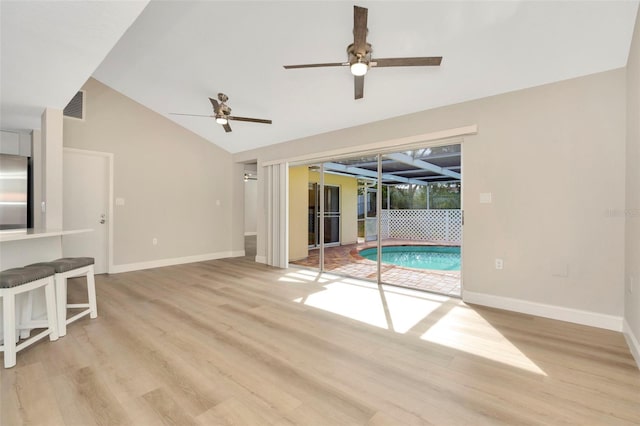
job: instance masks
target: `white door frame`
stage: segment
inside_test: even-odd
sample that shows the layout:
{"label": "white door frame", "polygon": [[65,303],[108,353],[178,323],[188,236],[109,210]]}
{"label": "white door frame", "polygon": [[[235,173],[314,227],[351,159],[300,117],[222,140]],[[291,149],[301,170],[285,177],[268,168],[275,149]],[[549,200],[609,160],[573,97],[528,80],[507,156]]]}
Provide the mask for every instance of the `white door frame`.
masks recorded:
{"label": "white door frame", "polygon": [[91,155],[105,158],[107,162],[107,168],[108,172],[107,181],[108,186],[107,203],[107,255],[107,273],[113,273],[114,266],[113,259],[113,242],[114,220],[113,208],[114,186],[114,164],[114,154],[106,152],[88,150],[64,147],[63,152],[76,153],[86,155]]}

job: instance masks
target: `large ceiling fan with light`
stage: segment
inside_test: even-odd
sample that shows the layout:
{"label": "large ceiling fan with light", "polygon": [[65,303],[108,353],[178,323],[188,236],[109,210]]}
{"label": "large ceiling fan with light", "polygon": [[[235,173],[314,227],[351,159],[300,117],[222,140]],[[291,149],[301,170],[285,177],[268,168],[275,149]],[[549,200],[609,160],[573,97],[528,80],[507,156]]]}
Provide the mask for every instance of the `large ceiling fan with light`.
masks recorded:
{"label": "large ceiling fan with light", "polygon": [[364,76],[370,68],[379,67],[420,66],[439,66],[443,57],[416,57],[394,58],[372,58],[372,46],[366,41],[367,31],[367,23],[368,9],[354,5],[354,26],[353,30],[354,38],[354,42],[347,47],[348,62],[326,63],[291,65],[285,65],[284,69],[349,66],[352,74],[354,75],[355,93],[355,99],[359,99],[363,98],[364,83]]}
{"label": "large ceiling fan with light", "polygon": [[226,133],[232,131],[228,121],[230,120],[267,124],[272,124],[272,120],[265,119],[249,118],[229,115],[231,114],[231,108],[226,103],[228,100],[228,96],[222,93],[217,93],[218,100],[211,98],[209,98],[214,110],[214,115],[187,114],[177,113],[169,113],[175,115],[194,116],[214,118],[218,124],[222,125]]}

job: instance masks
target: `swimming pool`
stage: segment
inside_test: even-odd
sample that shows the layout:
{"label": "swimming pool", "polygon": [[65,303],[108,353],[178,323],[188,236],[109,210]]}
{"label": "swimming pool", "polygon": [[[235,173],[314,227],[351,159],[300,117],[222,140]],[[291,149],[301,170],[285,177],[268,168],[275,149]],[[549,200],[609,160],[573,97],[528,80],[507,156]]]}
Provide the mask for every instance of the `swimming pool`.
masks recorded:
{"label": "swimming pool", "polygon": [[[456,271],[460,270],[460,246],[388,246],[382,248],[382,263],[387,263],[410,268],[450,271]],[[370,248],[359,251],[359,255],[373,261],[377,261],[377,248]]]}

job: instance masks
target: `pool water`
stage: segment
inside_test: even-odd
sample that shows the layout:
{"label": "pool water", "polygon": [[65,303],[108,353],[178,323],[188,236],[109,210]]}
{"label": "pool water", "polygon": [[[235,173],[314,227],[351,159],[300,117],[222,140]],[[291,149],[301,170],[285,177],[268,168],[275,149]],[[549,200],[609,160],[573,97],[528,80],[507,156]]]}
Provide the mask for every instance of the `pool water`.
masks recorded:
{"label": "pool water", "polygon": [[[460,271],[460,246],[388,246],[382,248],[382,263],[386,263],[411,268],[450,271]],[[377,261],[377,248],[371,248],[360,251],[358,255],[373,261]]]}

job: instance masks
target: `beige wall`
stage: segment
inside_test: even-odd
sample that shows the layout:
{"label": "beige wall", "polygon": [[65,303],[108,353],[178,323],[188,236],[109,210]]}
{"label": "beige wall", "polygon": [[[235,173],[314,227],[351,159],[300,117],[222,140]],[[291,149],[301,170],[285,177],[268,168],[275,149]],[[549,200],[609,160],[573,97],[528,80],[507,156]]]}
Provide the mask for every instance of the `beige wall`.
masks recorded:
{"label": "beige wall", "polygon": [[[474,124],[480,126],[477,135],[466,137],[463,144],[463,161],[465,222],[463,253],[463,271],[465,291],[593,312],[621,317],[623,312],[624,221],[610,217],[609,209],[623,209],[625,204],[624,178],[625,148],[625,70],[620,69],[455,105],[421,112],[306,138],[234,155],[236,162],[254,158],[261,162],[317,154],[336,149],[351,148],[356,151],[361,145]],[[493,204],[479,204],[479,193],[492,192]],[[504,258],[504,270],[496,270],[493,263],[496,257]]]}
{"label": "beige wall", "polygon": [[307,166],[289,167],[289,260],[292,261],[302,259],[308,257],[308,194],[309,172]]}
{"label": "beige wall", "polygon": [[[324,185],[340,186],[340,194],[341,224],[340,235],[341,245],[353,244],[357,242],[357,179],[352,177],[336,175],[325,172],[324,179]],[[309,182],[319,183],[320,177],[319,172],[309,172]]]}
{"label": "beige wall", "polygon": [[[626,152],[626,207],[625,211],[626,225],[625,233],[626,237],[626,279],[627,286],[625,290],[625,319],[631,331],[635,337],[636,342],[640,341],[640,118],[640,13],[637,18],[627,68],[627,129]],[[633,278],[633,291],[630,290],[631,280]],[[622,220],[623,215],[619,214],[617,220]],[[640,363],[640,357],[636,360]]]}
{"label": "beige wall", "polygon": [[[242,212],[243,198],[231,198],[234,191],[243,197],[242,167],[233,168],[230,154],[211,143],[177,125],[95,80],[91,78],[83,88],[86,92],[86,121],[64,119],[64,147],[83,149],[114,153],[114,196],[125,200],[125,206],[114,206],[114,265],[118,265],[214,254],[228,255],[235,250],[242,249],[243,216]],[[158,245],[152,245],[152,238],[158,238]],[[232,220],[232,211],[238,218]]]}

